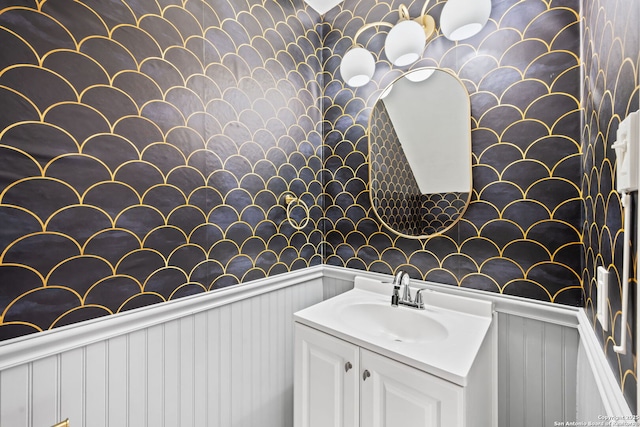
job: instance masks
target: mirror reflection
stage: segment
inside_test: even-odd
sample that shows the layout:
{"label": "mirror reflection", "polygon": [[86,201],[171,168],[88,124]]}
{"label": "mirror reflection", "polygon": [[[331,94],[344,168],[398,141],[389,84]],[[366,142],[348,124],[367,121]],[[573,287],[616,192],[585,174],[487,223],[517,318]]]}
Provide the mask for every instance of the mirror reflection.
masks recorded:
{"label": "mirror reflection", "polygon": [[406,73],[385,89],[373,108],[369,128],[370,170],[370,194],[374,211],[386,227],[398,234],[409,237],[423,238],[442,233],[455,224],[463,214],[469,202],[471,193],[471,149],[470,104],[467,90],[459,79],[446,71],[433,68],[420,68]]}

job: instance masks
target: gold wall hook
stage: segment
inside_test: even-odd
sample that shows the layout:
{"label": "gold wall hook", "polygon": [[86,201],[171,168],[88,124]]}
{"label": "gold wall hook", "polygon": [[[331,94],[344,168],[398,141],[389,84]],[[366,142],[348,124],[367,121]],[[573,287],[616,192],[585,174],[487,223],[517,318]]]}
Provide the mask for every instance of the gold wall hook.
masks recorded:
{"label": "gold wall hook", "polygon": [[294,195],[287,193],[284,197],[285,204],[288,205],[292,203],[293,202],[297,201],[297,199]]}

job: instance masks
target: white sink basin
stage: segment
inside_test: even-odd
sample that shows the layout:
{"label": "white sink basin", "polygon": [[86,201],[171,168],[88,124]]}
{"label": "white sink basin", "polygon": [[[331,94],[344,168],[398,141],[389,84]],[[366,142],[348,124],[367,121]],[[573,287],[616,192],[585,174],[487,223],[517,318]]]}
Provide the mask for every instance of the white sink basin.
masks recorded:
{"label": "white sink basin", "polygon": [[356,277],[354,289],[295,313],[295,321],[422,370],[464,387],[474,360],[491,326],[493,315],[493,306],[490,302],[428,290],[423,291],[425,310],[419,310],[405,306],[391,307],[392,284],[377,280]]}
{"label": "white sink basin", "polygon": [[425,311],[400,307],[393,307],[389,304],[373,303],[365,303],[352,304],[344,306],[335,314],[345,322],[348,322],[365,334],[372,335],[397,342],[430,342],[445,339],[448,334],[447,329],[438,321],[428,316]]}

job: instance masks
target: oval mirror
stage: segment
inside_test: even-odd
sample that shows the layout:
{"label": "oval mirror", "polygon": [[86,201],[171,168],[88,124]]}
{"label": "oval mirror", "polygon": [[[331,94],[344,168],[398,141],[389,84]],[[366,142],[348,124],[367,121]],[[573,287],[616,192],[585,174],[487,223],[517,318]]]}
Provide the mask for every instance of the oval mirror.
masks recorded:
{"label": "oval mirror", "polygon": [[377,216],[388,229],[405,237],[424,238],[442,233],[450,228],[460,219],[469,203],[472,189],[471,168],[471,135],[470,103],[468,94],[462,82],[449,72],[434,68],[419,68],[408,72],[396,80],[385,89],[373,108],[369,124],[370,195],[373,208]]}

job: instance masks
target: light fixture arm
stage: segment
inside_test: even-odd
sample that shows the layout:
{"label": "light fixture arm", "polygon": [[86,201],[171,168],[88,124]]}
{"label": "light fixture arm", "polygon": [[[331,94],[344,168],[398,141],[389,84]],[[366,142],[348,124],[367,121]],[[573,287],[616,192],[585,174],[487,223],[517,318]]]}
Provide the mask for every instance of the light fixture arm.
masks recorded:
{"label": "light fixture arm", "polygon": [[380,26],[384,26],[386,27],[393,28],[393,24],[386,22],[381,21],[377,21],[377,22],[370,23],[365,25],[358,30],[355,35],[353,39],[353,46],[357,46],[357,38],[365,31],[372,28]]}
{"label": "light fixture arm", "polygon": [[399,13],[399,17],[400,21],[405,20],[407,20],[411,19],[410,16],[408,8],[403,4],[401,4],[398,11]]}
{"label": "light fixture arm", "polygon": [[430,2],[426,1],[425,2],[421,10],[420,16],[423,16],[427,14],[427,7],[429,3]]}

